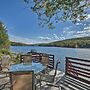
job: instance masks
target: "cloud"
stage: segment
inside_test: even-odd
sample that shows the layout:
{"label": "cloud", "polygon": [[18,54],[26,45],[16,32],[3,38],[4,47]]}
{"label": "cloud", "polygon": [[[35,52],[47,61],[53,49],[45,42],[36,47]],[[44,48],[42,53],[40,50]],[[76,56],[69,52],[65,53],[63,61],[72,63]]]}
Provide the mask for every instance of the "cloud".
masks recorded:
{"label": "cloud", "polygon": [[75,39],[77,37],[85,37],[90,35],[86,33],[80,33],[82,34],[78,34],[74,35]]}
{"label": "cloud", "polygon": [[8,34],[10,35],[9,36],[10,41],[19,42],[25,43],[28,44],[33,44],[38,42],[32,39],[21,37],[13,35]]}
{"label": "cloud", "polygon": [[67,26],[69,27],[64,27],[63,30],[63,34],[66,34],[71,31],[72,33],[72,30],[73,26]]}
{"label": "cloud", "polygon": [[85,23],[82,25],[86,26],[88,24]]}
{"label": "cloud", "polygon": [[53,34],[54,36],[53,37],[57,40],[61,39],[55,34]]}
{"label": "cloud", "polygon": [[86,33],[86,31],[78,31],[75,33],[79,34]]}
{"label": "cloud", "polygon": [[41,42],[46,42],[44,43],[48,42],[46,43],[51,42],[52,42],[65,39],[64,36],[59,37],[58,35],[54,33],[54,34],[49,35],[48,33],[48,36],[39,36],[38,38],[40,42],[41,39]]}
{"label": "cloud", "polygon": [[90,26],[86,26],[88,27],[84,27],[84,30],[90,30]]}
{"label": "cloud", "polygon": [[49,37],[39,36],[38,38],[42,40],[48,41],[46,40],[51,40],[51,38]]}
{"label": "cloud", "polygon": [[30,44],[43,43],[47,43],[55,41],[56,40],[49,37],[44,37],[40,36],[36,38],[32,39],[22,37],[18,36],[12,35],[9,34],[9,37],[10,41],[16,42],[27,43],[25,44]]}
{"label": "cloud", "polygon": [[64,27],[62,31],[62,34],[60,38],[62,40],[73,38],[73,36],[76,32],[76,30],[74,30],[74,27],[76,26],[67,26],[69,27]]}
{"label": "cloud", "polygon": [[66,31],[71,29],[73,27],[71,26],[67,26],[69,27],[64,27],[63,30]]}
{"label": "cloud", "polygon": [[80,26],[78,25],[83,25],[83,23],[81,23],[78,22],[74,25]]}
{"label": "cloud", "polygon": [[64,40],[66,38],[63,36],[59,38],[61,39],[59,40]]}
{"label": "cloud", "polygon": [[63,30],[63,35],[65,36],[72,35],[77,31],[71,30],[67,30],[69,31]]}
{"label": "cloud", "polygon": [[75,33],[77,31],[71,31],[67,32],[69,35],[71,35]]}
{"label": "cloud", "polygon": [[83,31],[77,31],[75,35],[73,36],[76,37],[83,37],[90,36],[90,27],[85,27]]}
{"label": "cloud", "polygon": [[59,40],[60,38],[56,35],[58,34],[53,33],[55,34],[52,34],[48,36],[39,36],[38,38],[42,40],[47,40],[45,41],[53,40],[54,41],[55,40]]}

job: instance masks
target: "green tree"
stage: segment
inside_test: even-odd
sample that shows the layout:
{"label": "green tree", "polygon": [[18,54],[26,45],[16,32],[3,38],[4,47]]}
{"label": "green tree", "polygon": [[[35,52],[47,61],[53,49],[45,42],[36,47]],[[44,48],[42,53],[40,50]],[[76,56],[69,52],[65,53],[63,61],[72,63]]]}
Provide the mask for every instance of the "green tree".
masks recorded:
{"label": "green tree", "polygon": [[79,20],[81,20],[81,21],[85,19],[87,15],[87,12],[86,12],[90,5],[90,0],[32,0],[33,2],[33,4],[31,4],[31,0],[24,0],[29,6],[29,4],[31,5],[31,9],[37,14],[40,21],[40,23],[39,21],[40,25],[44,26],[45,25],[49,26],[47,27],[53,29],[54,27],[53,25],[56,23],[60,22],[58,21],[63,21],[70,20],[74,23],[75,23]]}
{"label": "green tree", "polygon": [[0,50],[5,49],[9,49],[10,44],[7,32],[5,25],[1,22],[0,23]]}

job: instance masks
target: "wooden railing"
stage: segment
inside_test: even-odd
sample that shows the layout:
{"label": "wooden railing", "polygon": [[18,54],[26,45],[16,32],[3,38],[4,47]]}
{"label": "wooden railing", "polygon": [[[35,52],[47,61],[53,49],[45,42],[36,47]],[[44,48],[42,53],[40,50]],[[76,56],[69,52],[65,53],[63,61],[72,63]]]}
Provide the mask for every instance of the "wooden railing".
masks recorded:
{"label": "wooden railing", "polygon": [[36,53],[30,53],[28,54],[32,55],[32,60],[37,60],[43,63],[44,64],[48,64],[48,67],[52,68],[53,70],[54,66],[54,55],[50,54],[43,53],[39,53],[35,52]]}
{"label": "wooden railing", "polygon": [[85,60],[76,58],[66,57],[66,67],[65,71],[66,69],[65,74],[70,76],[76,79],[81,81],[90,85],[90,60]]}
{"label": "wooden railing", "polygon": [[32,60],[36,60],[41,62],[42,56],[40,53],[30,53],[32,57]]}

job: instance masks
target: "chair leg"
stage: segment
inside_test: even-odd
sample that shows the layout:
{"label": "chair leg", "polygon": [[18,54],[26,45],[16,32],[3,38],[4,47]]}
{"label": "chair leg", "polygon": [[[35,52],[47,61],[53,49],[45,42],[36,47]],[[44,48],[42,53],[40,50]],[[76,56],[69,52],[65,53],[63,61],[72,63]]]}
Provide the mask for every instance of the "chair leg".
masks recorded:
{"label": "chair leg", "polygon": [[61,87],[59,87],[59,90],[61,90]]}
{"label": "chair leg", "polygon": [[40,76],[40,90],[41,90],[41,74]]}

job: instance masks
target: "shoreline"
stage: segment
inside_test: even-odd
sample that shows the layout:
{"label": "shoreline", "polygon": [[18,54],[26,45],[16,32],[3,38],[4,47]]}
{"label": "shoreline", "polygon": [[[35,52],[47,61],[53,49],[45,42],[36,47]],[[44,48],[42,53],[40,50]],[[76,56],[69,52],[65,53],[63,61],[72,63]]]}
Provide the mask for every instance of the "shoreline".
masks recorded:
{"label": "shoreline", "polygon": [[19,46],[15,45],[17,46],[13,45],[11,45],[11,47],[15,46],[16,47],[20,46],[21,47],[29,46],[30,47],[56,47],[65,48],[78,49],[90,49],[90,48],[84,47],[85,48],[79,47],[80,48],[70,47],[66,47],[54,46],[40,46],[28,45],[23,46],[17,45]]}

